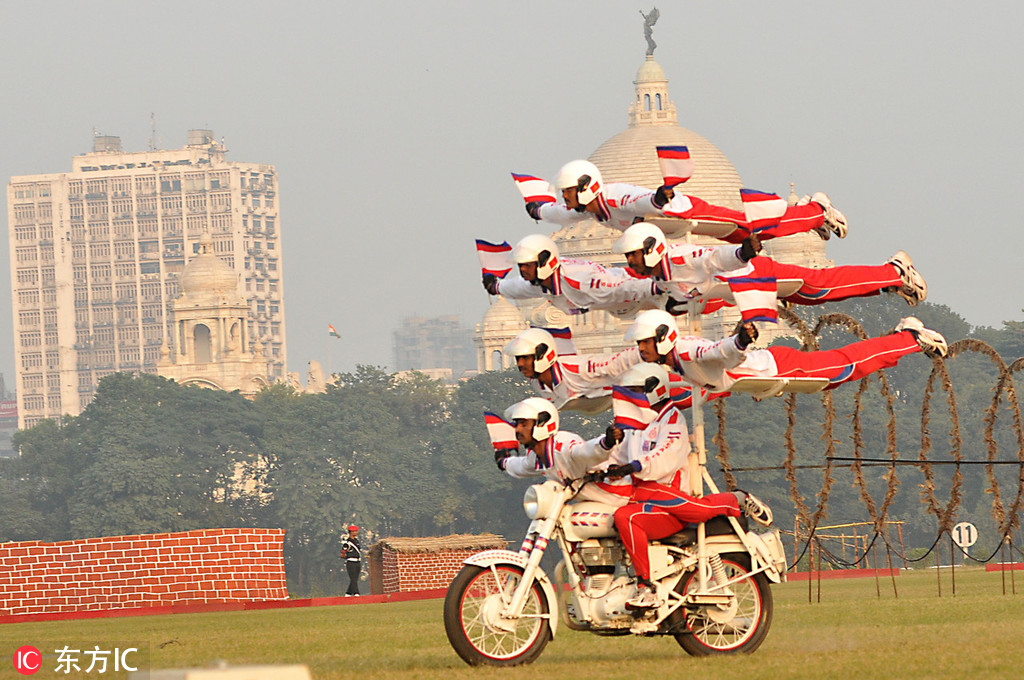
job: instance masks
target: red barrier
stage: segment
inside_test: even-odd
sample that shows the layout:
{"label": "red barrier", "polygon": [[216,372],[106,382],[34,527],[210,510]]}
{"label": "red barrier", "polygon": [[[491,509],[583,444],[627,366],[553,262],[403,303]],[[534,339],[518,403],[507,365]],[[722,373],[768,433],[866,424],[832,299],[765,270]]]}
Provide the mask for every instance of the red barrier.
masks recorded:
{"label": "red barrier", "polygon": [[114,610],[288,599],[283,560],[283,529],[200,529],[188,532],[94,538],[53,543],[34,541],[0,544],[0,621],[12,616],[96,612],[100,616]]}

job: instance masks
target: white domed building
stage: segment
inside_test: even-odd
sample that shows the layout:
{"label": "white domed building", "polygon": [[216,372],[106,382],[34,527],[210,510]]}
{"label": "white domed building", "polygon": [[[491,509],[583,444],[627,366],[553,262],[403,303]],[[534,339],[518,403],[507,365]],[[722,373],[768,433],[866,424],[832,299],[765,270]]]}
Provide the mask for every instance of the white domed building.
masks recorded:
{"label": "white domed building", "polygon": [[[694,175],[679,189],[711,203],[742,210],[740,195],[743,183],[732,163],[713,143],[695,132],[678,125],[676,108],[669,96],[668,80],[661,66],[648,54],[634,81],[635,99],[629,109],[629,127],[603,143],[588,157],[601,171],[605,183],[620,182],[655,188],[663,183],[656,151],[658,145],[686,145],[695,164]],[[600,310],[570,317],[546,302],[518,300],[519,323],[545,327],[570,327],[579,353],[605,353],[624,348],[623,336],[630,323]],[[584,259],[606,265],[625,266],[624,257],[611,252],[612,245],[621,233],[591,219],[568,226],[550,234],[557,244],[563,257]],[[763,253],[783,262],[818,268],[832,265],[825,255],[825,242],[812,232],[767,241]],[[479,371],[500,368],[492,359],[485,363],[486,347],[501,346],[491,337],[487,319],[500,303],[503,317],[511,317],[509,301],[492,299],[492,306],[476,329],[475,340],[480,351]],[[729,334],[740,317],[736,309],[726,310],[702,317],[703,337],[719,338]],[[714,238],[689,234],[689,220],[658,218],[651,221],[661,226],[669,238],[703,244],[723,244]],[[762,326],[761,345],[787,332],[784,326],[773,330]],[[789,201],[794,204],[798,198],[791,194]],[[680,317],[680,325],[685,326],[685,317]]]}
{"label": "white domed building", "polygon": [[239,275],[213,253],[211,236],[207,233],[201,237],[199,251],[183,270],[180,279],[182,293],[173,304],[177,340],[173,357],[166,344],[161,347],[161,356],[157,366],[158,373],[181,384],[194,384],[227,391],[239,390],[244,396],[251,397],[269,384],[267,359],[264,355],[264,347],[258,339],[253,343],[248,336],[249,305],[239,291]]}

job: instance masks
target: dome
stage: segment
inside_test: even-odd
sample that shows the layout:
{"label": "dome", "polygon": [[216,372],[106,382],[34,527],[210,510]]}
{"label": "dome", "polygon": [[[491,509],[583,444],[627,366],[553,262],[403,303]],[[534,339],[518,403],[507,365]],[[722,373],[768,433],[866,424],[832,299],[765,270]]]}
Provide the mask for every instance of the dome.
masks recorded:
{"label": "dome", "polygon": [[741,208],[740,191],[743,186],[739,174],[725,155],[712,143],[702,136],[678,125],[676,107],[669,97],[668,80],[662,68],[652,55],[648,55],[636,74],[635,87],[635,98],[629,110],[629,128],[605,141],[588,159],[599,167],[605,182],[623,182],[651,188],[659,187],[663,182],[656,151],[658,145],[686,145],[695,164],[694,174],[683,186],[682,191],[715,204],[737,209]]}
{"label": "dome", "polygon": [[493,299],[487,311],[484,315],[480,327],[480,331],[494,331],[517,332],[527,327],[527,323],[519,309],[504,297],[499,296]]}
{"label": "dome", "polygon": [[741,209],[740,190],[743,186],[738,172],[721,150],[701,135],[672,123],[659,125],[640,125],[629,128],[607,140],[592,153],[589,160],[599,167],[605,182],[622,182],[653,188],[660,186],[663,182],[655,146],[664,145],[686,145],[695,164],[694,175],[680,189],[686,193],[718,205]]}
{"label": "dome", "polygon": [[662,68],[658,62],[654,60],[653,55],[648,55],[643,65],[638,70],[635,84],[648,83],[667,82],[667,78]]}
{"label": "dome", "polygon": [[213,254],[212,239],[208,233],[201,236],[199,252],[183,270],[180,280],[183,294],[193,300],[208,298],[237,297],[237,288],[238,276],[232,268]]}

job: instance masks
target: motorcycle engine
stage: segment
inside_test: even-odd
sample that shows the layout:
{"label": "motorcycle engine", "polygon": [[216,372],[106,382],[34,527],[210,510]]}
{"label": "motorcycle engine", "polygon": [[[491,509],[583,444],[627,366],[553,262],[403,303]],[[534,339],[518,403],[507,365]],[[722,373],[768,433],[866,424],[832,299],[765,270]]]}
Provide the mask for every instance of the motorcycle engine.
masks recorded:
{"label": "motorcycle engine", "polygon": [[590,599],[586,608],[593,622],[600,627],[609,628],[628,627],[633,619],[625,607],[625,602],[635,594],[635,583],[622,572],[625,553],[622,543],[615,538],[602,538],[583,541],[577,546],[577,553],[586,568],[587,575],[584,579],[584,588]]}
{"label": "motorcycle engine", "polygon": [[608,538],[602,539],[588,539],[579,544],[578,553],[589,575],[606,574],[613,574],[617,564],[623,563],[624,548],[619,540]]}

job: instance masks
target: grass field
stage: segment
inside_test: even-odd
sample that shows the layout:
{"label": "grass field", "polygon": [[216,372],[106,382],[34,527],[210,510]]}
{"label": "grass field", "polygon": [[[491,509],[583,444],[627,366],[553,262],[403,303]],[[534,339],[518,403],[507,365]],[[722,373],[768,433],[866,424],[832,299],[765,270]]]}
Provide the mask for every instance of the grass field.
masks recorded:
{"label": "grass field", "polygon": [[[223,660],[231,664],[307,663],[316,680],[357,677],[362,680],[429,678],[461,679],[558,677],[633,678],[701,677],[716,680],[855,678],[859,679],[1020,678],[1024,633],[1024,573],[1016,574],[1017,595],[1002,593],[1001,575],[974,568],[956,570],[956,597],[952,597],[950,575],[943,572],[942,597],[938,596],[935,570],[908,571],[896,578],[899,597],[894,596],[891,580],[882,579],[880,599],[873,578],[822,581],[820,603],[808,603],[808,582],[793,582],[774,587],[775,618],[766,642],[754,655],[698,659],[687,656],[672,638],[599,637],[562,628],[534,665],[509,669],[468,668],[449,647],[441,620],[442,600],[310,608],[14,624],[0,626],[3,658],[0,662],[0,678],[25,678],[13,670],[9,658],[20,645],[33,644],[45,653],[50,642],[62,647],[101,649],[129,643],[148,646],[151,668],[203,667]],[[49,663],[34,678],[70,677],[111,678],[117,674],[54,674]]]}

